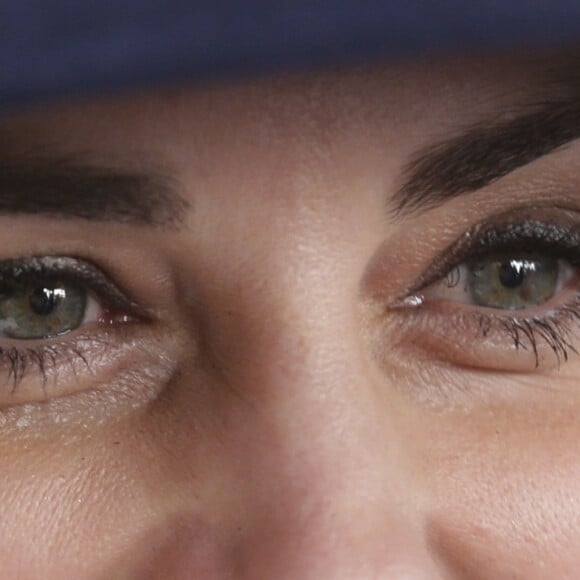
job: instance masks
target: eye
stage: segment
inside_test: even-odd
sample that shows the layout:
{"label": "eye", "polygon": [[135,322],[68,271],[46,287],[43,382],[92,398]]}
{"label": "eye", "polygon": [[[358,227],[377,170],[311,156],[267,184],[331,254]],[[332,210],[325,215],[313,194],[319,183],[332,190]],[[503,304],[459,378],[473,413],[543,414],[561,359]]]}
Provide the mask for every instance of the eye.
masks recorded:
{"label": "eye", "polygon": [[56,337],[76,329],[85,321],[89,303],[92,305],[92,310],[98,311],[99,307],[94,300],[89,298],[87,289],[78,284],[64,280],[34,275],[21,277],[18,281],[6,280],[0,287],[0,334],[5,337],[25,340]]}
{"label": "eye", "polygon": [[[64,256],[46,256],[0,261],[0,406],[45,399],[86,389],[88,385],[106,379],[106,370],[126,351],[125,346],[132,344],[127,323],[145,321],[147,315],[97,266],[82,259]],[[1,387],[7,380],[13,383],[12,390],[7,393]],[[99,373],[93,372],[92,363],[99,361]],[[128,328],[126,333],[121,332],[121,326]]]}
{"label": "eye", "polygon": [[502,215],[486,224],[477,225],[463,235],[430,265],[417,283],[417,289],[395,304],[395,311],[401,312],[404,322],[399,340],[406,341],[414,348],[423,346],[428,352],[463,366],[502,370],[529,371],[542,365],[558,368],[580,349],[580,220],[576,214],[553,209],[544,211],[553,221],[545,222],[523,212]]}
{"label": "eye", "polygon": [[506,251],[499,253],[495,253],[465,262],[454,268],[442,279],[424,290],[423,295],[425,300],[434,299],[448,300],[480,307],[511,311],[532,309],[548,302],[571,282],[576,276],[575,268],[565,260],[547,254],[512,251]]}
{"label": "eye", "polygon": [[0,262],[0,339],[17,339],[21,341],[44,339],[49,340],[76,330],[84,324],[97,321],[106,314],[110,317],[115,312],[130,312],[138,309],[99,268],[83,260],[70,257],[54,257],[50,256]]}

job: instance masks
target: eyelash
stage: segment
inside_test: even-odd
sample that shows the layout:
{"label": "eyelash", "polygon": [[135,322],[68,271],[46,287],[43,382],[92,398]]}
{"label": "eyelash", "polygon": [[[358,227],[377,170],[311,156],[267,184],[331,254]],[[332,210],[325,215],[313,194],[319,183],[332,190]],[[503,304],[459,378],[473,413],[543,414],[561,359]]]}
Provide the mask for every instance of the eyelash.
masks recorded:
{"label": "eyelash", "polygon": [[[502,225],[483,224],[471,229],[438,258],[406,295],[406,300],[417,295],[430,284],[448,275],[464,261],[499,251],[515,251],[519,249],[547,253],[567,259],[571,265],[577,267],[580,263],[580,228],[568,227],[560,223],[547,223],[535,220],[527,220]],[[466,315],[472,317],[484,338],[492,332],[503,332],[512,340],[516,350],[532,351],[537,369],[540,365],[539,346],[542,341],[550,348],[556,358],[558,368],[573,354],[579,354],[573,343],[577,337],[573,323],[580,323],[580,291],[571,301],[557,308],[545,316],[520,317],[474,311]],[[12,279],[32,274],[40,276],[60,276],[85,287],[111,308],[139,317],[146,316],[142,308],[132,301],[95,266],[87,261],[73,257],[51,256],[0,261],[0,281],[7,277]],[[40,373],[44,391],[50,374],[56,379],[59,367],[69,365],[74,369],[79,362],[91,371],[90,360],[85,354],[87,341],[101,340],[106,343],[109,337],[93,335],[76,336],[75,340],[51,339],[43,344],[23,345],[0,346],[0,368],[7,369],[6,382],[12,382],[11,393],[15,392],[27,373],[34,368]]]}
{"label": "eyelash", "polygon": [[[121,322],[125,323],[147,315],[141,307],[131,300],[96,266],[82,259],[65,256],[47,256],[8,260],[0,262],[0,283],[7,279],[13,281],[33,275],[42,278],[58,277],[64,281],[73,282],[95,295],[99,302],[104,302],[105,313],[120,312],[129,314],[114,320],[111,315],[109,327]],[[68,364],[74,370],[79,362],[91,371],[90,359],[85,353],[87,349],[86,343],[105,345],[110,341],[109,333],[100,335],[93,330],[80,335],[74,330],[64,336],[45,339],[45,343],[39,344],[39,340],[14,340],[12,345],[5,347],[0,344],[0,369],[7,369],[6,382],[12,382],[11,394],[15,393],[27,373],[33,369],[37,370],[41,377],[43,391],[46,397],[46,387],[50,375],[57,381],[59,369]],[[67,335],[75,333],[74,340]]]}
{"label": "eyelash", "polygon": [[554,312],[551,316],[526,318],[491,316],[480,314],[478,323],[484,338],[488,335],[494,325],[507,334],[513,341],[516,350],[530,350],[534,353],[536,369],[540,366],[539,349],[539,342],[542,341],[546,343],[555,355],[558,368],[569,359],[570,353],[578,354],[577,349],[573,346],[572,342],[576,337],[569,325],[570,319],[580,321],[580,297],[577,296],[572,305],[564,306]]}
{"label": "eyelash", "polygon": [[[458,266],[466,261],[486,256],[494,252],[510,252],[522,250],[547,254],[566,259],[572,267],[578,268],[580,264],[580,229],[573,223],[569,226],[558,223],[526,219],[517,223],[509,222],[503,224],[501,215],[496,224],[481,224],[468,231],[454,244],[440,256],[398,304],[420,307],[424,304],[421,292],[431,284],[451,275]],[[548,315],[530,316],[509,316],[492,309],[488,312],[481,311],[481,307],[463,313],[463,317],[470,317],[471,323],[474,321],[482,336],[486,338],[493,332],[502,332],[512,340],[516,351],[523,350],[532,352],[535,358],[535,368],[540,366],[540,345],[543,341],[551,350],[556,358],[557,369],[574,354],[579,354],[573,342],[577,339],[575,324],[580,322],[580,290],[571,301],[554,309]]]}
{"label": "eyelash", "polygon": [[37,367],[41,375],[43,390],[45,395],[50,370],[57,377],[56,373],[60,365],[65,364],[74,365],[78,359],[84,363],[88,370],[91,370],[90,364],[80,347],[73,345],[57,344],[23,348],[13,346],[7,349],[0,347],[0,368],[8,367],[7,380],[12,382],[11,394],[15,392],[31,366]]}

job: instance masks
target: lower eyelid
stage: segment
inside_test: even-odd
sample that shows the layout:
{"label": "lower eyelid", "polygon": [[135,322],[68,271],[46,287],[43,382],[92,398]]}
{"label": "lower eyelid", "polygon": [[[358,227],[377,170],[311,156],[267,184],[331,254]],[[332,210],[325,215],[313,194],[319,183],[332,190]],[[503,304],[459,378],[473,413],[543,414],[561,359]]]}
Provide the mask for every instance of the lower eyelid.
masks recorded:
{"label": "lower eyelid", "polygon": [[[58,363],[66,368],[58,370],[58,377],[49,376],[44,383],[38,370],[25,376],[18,388],[11,392],[11,383],[0,384],[0,436],[5,437],[11,434],[27,438],[45,436],[45,429],[64,429],[69,425],[77,432],[81,425],[84,429],[92,424],[102,424],[125,415],[137,413],[156,399],[171,382],[176,371],[176,359],[153,336],[145,337],[127,328],[128,335],[116,344],[107,344],[106,337],[101,337],[101,349],[84,350],[88,365],[78,359],[78,341],[70,345],[60,344],[56,355]],[[6,371],[6,360],[0,356],[0,378]],[[77,361],[77,373],[71,363],[73,359]],[[67,357],[76,357],[67,362]]]}
{"label": "lower eyelid", "polygon": [[558,369],[580,349],[580,295],[577,289],[569,289],[566,301],[539,312],[524,312],[508,314],[504,311],[456,304],[442,301],[411,308],[398,308],[391,314],[398,319],[393,333],[397,345],[413,356],[430,357],[457,365],[485,370],[524,372],[548,371]]}
{"label": "lower eyelid", "polygon": [[144,360],[148,333],[139,324],[101,325],[96,322],[55,338],[33,341],[0,339],[0,411],[4,408],[29,403],[46,401],[93,389],[103,389],[119,373],[130,368],[131,363],[137,356],[143,365],[152,362]]}

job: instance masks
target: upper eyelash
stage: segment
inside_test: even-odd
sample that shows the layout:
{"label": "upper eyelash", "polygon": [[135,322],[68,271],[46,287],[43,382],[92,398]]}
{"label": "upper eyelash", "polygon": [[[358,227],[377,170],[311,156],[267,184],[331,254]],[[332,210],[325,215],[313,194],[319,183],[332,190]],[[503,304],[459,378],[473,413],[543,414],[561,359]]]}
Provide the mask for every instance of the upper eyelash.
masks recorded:
{"label": "upper eyelash", "polygon": [[575,228],[538,220],[526,220],[519,222],[506,224],[502,227],[492,223],[478,225],[464,233],[461,237],[442,253],[411,287],[405,291],[405,297],[419,292],[426,287],[440,279],[445,277],[462,263],[488,254],[493,251],[512,250],[538,251],[549,252],[569,260],[572,265],[580,265],[580,224]]}
{"label": "upper eyelash", "polygon": [[0,284],[5,281],[16,281],[20,278],[32,274],[42,277],[53,277],[58,276],[68,280],[83,284],[100,298],[106,300],[110,306],[125,309],[142,316],[146,316],[146,310],[131,299],[96,266],[84,259],[67,256],[35,256],[27,258],[20,258],[0,261]]}

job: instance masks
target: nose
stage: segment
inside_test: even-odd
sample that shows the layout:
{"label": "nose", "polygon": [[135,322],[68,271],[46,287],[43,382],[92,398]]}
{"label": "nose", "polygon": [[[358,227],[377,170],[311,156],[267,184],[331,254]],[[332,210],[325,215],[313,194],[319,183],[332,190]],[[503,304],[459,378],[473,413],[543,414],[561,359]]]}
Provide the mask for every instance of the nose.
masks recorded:
{"label": "nose", "polygon": [[424,492],[413,478],[416,458],[409,442],[413,439],[409,410],[403,398],[373,366],[361,336],[361,324],[356,308],[348,308],[346,296],[311,292],[320,285],[309,283],[310,295],[300,297],[300,289],[288,282],[259,296],[237,296],[237,310],[228,316],[209,315],[211,351],[221,371],[215,387],[232,394],[228,412],[228,430],[219,434],[231,508],[239,525],[228,541],[230,554],[235,554],[231,565],[235,578],[318,579],[434,579],[440,577],[424,538],[422,509]]}
{"label": "nose", "polygon": [[[211,264],[192,264],[191,272],[204,271],[203,283],[196,283],[196,304],[201,305],[191,316],[197,328],[200,356],[207,371],[202,388],[208,393],[203,416],[208,418],[183,448],[178,461],[193,465],[195,497],[211,498],[195,504],[196,534],[177,533],[181,540],[159,552],[162,569],[180,570],[164,577],[194,578],[283,579],[432,580],[442,576],[425,538],[427,494],[421,485],[420,422],[414,417],[415,409],[373,360],[368,338],[370,329],[360,308],[360,287],[369,254],[352,231],[353,243],[345,239],[344,228],[324,241],[307,218],[278,221],[286,228],[277,239],[271,236],[272,228],[265,230],[266,239],[254,228],[233,233],[211,252]],[[234,233],[249,243],[232,248]],[[181,392],[197,391],[184,377]],[[294,230],[304,223],[307,234],[300,238]]]}

